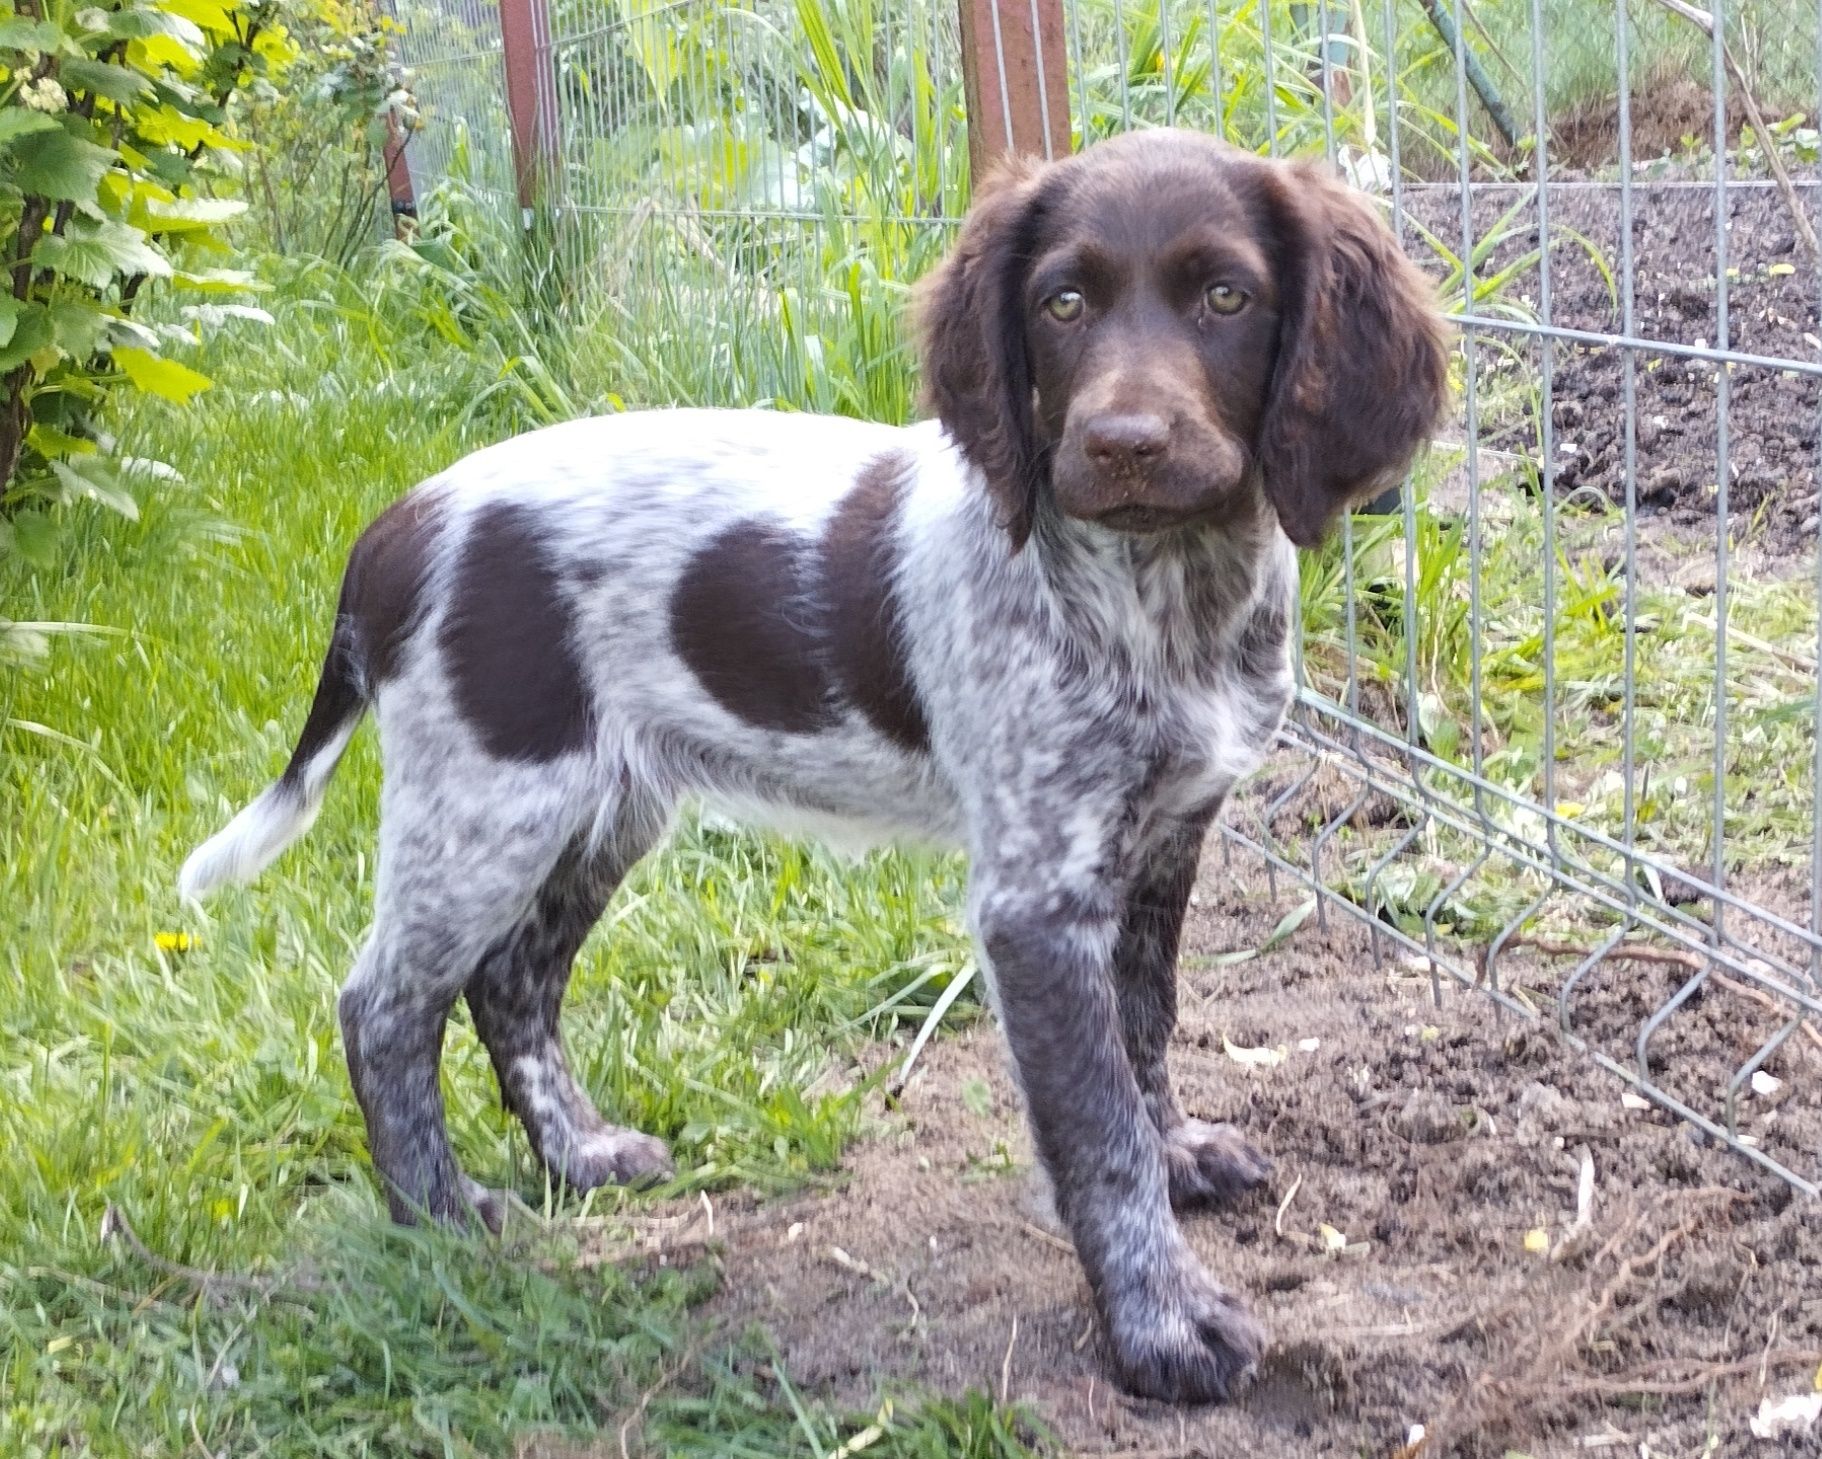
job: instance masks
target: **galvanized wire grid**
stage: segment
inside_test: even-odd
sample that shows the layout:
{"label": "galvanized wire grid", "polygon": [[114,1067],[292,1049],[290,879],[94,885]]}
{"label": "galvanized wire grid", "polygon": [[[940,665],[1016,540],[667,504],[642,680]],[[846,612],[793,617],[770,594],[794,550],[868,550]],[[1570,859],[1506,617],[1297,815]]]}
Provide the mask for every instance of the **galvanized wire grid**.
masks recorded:
{"label": "galvanized wire grid", "polygon": [[[1320,154],[1379,197],[1405,246],[1446,285],[1461,336],[1459,417],[1396,502],[1345,523],[1337,546],[1306,564],[1306,628],[1285,752],[1228,815],[1224,837],[1371,926],[1375,956],[1402,955],[1432,980],[1476,986],[1514,1015],[1553,1018],[1568,1039],[1646,1096],[1812,1195],[1822,1183],[1822,1151],[1752,1105],[1752,1077],[1773,1065],[1812,1111],[1818,1095],[1799,1050],[1822,1039],[1822,745],[1815,734],[1821,645],[1773,644],[1733,622],[1759,591],[1734,575],[1733,542],[1755,525],[1734,509],[1734,397],[1752,377],[1789,379],[1812,444],[1822,413],[1822,349],[1745,348],[1757,335],[1736,307],[1727,220],[1741,195],[1784,196],[1738,132],[1741,74],[1773,121],[1822,95],[1817,7],[1755,4],[1721,12],[1711,34],[1665,0],[1355,1],[1074,0],[1062,12],[1068,94],[1037,99],[1069,110],[1075,144],[1141,125],[1190,125],[1271,154]],[[967,199],[959,34],[952,2],[551,0],[545,64],[559,133],[551,189],[567,276],[602,288],[621,318],[630,400],[771,401],[892,418],[913,408],[901,320],[902,289],[940,254]],[[511,177],[496,53],[479,0],[440,0],[407,40],[430,127],[413,160],[420,180],[451,175],[455,127],[474,177],[493,189]],[[1666,369],[1684,381],[1681,412],[1714,426],[1692,469],[1711,478],[1700,522],[1671,539],[1639,510],[1640,485],[1665,469],[1670,437],[1640,416],[1641,391]],[[1686,266],[1697,321],[1680,334],[1646,311],[1637,255],[1662,215],[1704,207],[1708,232]],[[1646,167],[1634,151],[1635,112],[1692,90],[1701,113],[1696,145]],[[1618,438],[1606,493],[1564,482],[1580,447],[1562,423],[1599,417]],[[1712,560],[1712,588],[1694,610],[1665,604],[1667,550]],[[1813,634],[1822,572],[1812,539],[1780,579]],[[1610,156],[1556,158],[1565,113],[1600,113]],[[1593,316],[1564,305],[1566,280],[1585,298],[1589,269],[1611,283],[1611,306]],[[1814,218],[1814,170],[1789,128],[1793,194]],[[1001,0],[991,17],[1040,34],[1038,0]],[[1560,387],[1602,367],[1619,375],[1611,401]],[[1001,98],[1029,82],[996,51]],[[1818,296],[1816,261],[1798,247],[1789,262]],[[1778,673],[1785,692],[1768,713],[1756,687]]]}
{"label": "galvanized wire grid", "polygon": [[426,110],[421,128],[411,135],[405,154],[413,180],[425,191],[442,179],[458,179],[484,196],[505,202],[514,192],[514,173],[503,77],[501,32],[497,0],[388,0],[388,9],[404,28],[403,50],[412,74],[414,88]]}

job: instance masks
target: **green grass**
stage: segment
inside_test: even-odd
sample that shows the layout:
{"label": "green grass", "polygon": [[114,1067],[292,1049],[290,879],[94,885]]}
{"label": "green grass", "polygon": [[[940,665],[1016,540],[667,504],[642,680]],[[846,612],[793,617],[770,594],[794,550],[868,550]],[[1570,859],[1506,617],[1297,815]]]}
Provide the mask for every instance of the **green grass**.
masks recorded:
{"label": "green grass", "polygon": [[[1478,808],[1463,781],[1443,771],[1423,772],[1427,791],[1473,818],[1483,807],[1491,828],[1536,848],[1545,842],[1541,807],[1555,802],[1564,853],[1619,883],[1628,879],[1624,859],[1581,833],[1624,844],[1673,868],[1709,868],[1719,831],[1730,871],[1807,867],[1813,834],[1816,596],[1810,563],[1758,579],[1736,573],[1729,581],[1722,825],[1714,817],[1717,637],[1714,599],[1667,582],[1665,560],[1713,561],[1713,543],[1654,533],[1657,556],[1643,558],[1633,589],[1632,798],[1628,807],[1625,770],[1627,626],[1621,509],[1581,497],[1557,506],[1554,589],[1547,592],[1545,529],[1532,476],[1494,470],[1481,485],[1480,617],[1471,613],[1471,548],[1462,512],[1432,506],[1433,479],[1453,463],[1438,450],[1417,478],[1413,597],[1406,602],[1403,519],[1355,519],[1351,554],[1339,537],[1304,568],[1305,671],[1312,686],[1346,704],[1351,648],[1358,694],[1378,690],[1363,713],[1399,736],[1409,713],[1406,666],[1414,658],[1419,742],[1433,757],[1464,771],[1474,769],[1476,729],[1483,775],[1518,799],[1488,796]],[[1543,895],[1550,884],[1494,858],[1442,905],[1434,900],[1455,873],[1475,860],[1479,845],[1465,836],[1433,828],[1375,885],[1375,907],[1411,930],[1434,910],[1440,931],[1483,942]],[[1371,831],[1343,825],[1334,837],[1342,883],[1364,899],[1368,874],[1406,827],[1401,823]],[[1554,694],[1545,696],[1546,604],[1555,603],[1548,620]],[[1566,904],[1551,913],[1572,922],[1589,910]],[[1355,585],[1351,635],[1345,608],[1348,580]],[[1480,714],[1473,713],[1477,665]]]}
{"label": "green grass", "polygon": [[[643,1418],[657,1448],[678,1453],[825,1454],[871,1419],[826,1414],[762,1363],[732,1366],[704,1348],[690,1308],[709,1278],[577,1267],[561,1224],[498,1245],[387,1225],[338,1049],[332,999],[361,939],[372,884],[377,766],[370,730],[359,737],[314,832],[252,887],[186,911],[171,889],[179,859],[280,768],[314,678],[346,546],[381,505],[464,451],[590,393],[571,373],[553,403],[506,334],[474,314],[466,339],[432,327],[447,291],[384,268],[355,281],[316,269],[282,277],[276,327],[219,341],[205,365],[220,383],[184,413],[148,406],[119,424],[132,452],[168,461],[184,479],[144,489],[139,520],[73,512],[65,571],[31,573],[9,558],[0,597],[19,618],[84,622],[106,632],[58,641],[46,668],[10,673],[0,700],[0,1034],[8,1051],[0,1088],[0,1454],[498,1454],[538,1429],[607,1434],[663,1379]],[[579,1075],[612,1116],[673,1141],[681,1190],[732,1185],[769,1192],[827,1180],[866,1118],[859,1049],[917,1023],[965,963],[953,862],[892,856],[849,867],[817,853],[694,827],[640,870],[580,959],[567,1024]],[[465,1166],[542,1209],[550,1199],[461,1014],[444,1058],[452,1139]],[[899,1407],[871,1454],[1023,1455],[1022,1423],[973,1400]],[[278,1282],[269,1292],[233,1281],[205,1293],[100,1232],[111,1203],[165,1259]],[[186,952],[159,945],[169,932],[197,939]]]}

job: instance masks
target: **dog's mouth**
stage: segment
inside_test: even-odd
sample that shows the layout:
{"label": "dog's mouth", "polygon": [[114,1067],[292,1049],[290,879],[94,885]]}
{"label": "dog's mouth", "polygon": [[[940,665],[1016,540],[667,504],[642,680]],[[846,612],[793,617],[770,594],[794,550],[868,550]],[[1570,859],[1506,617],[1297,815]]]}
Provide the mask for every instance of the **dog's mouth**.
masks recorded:
{"label": "dog's mouth", "polygon": [[1119,531],[1138,534],[1154,533],[1191,524],[1202,514],[1195,512],[1185,512],[1154,506],[1133,504],[1114,508],[1094,517],[1097,524]]}

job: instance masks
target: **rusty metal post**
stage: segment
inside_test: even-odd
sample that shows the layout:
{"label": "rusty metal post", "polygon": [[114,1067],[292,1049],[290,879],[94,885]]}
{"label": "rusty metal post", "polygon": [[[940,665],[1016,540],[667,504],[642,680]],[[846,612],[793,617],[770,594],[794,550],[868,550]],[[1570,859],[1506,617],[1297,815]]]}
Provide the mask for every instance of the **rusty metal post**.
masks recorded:
{"label": "rusty metal post", "polygon": [[396,112],[388,111],[386,122],[387,138],[382,152],[396,237],[408,238],[414,229],[417,212],[414,186],[405,152],[409,136],[400,123]]}
{"label": "rusty metal post", "polygon": [[518,198],[522,208],[533,208],[556,171],[558,152],[557,110],[550,55],[550,29],[546,0],[500,0],[499,7],[505,84]]}
{"label": "rusty metal post", "polygon": [[1063,0],[959,0],[965,104],[967,111],[971,175],[977,184],[999,158],[1008,154],[1061,157],[1071,150]]}

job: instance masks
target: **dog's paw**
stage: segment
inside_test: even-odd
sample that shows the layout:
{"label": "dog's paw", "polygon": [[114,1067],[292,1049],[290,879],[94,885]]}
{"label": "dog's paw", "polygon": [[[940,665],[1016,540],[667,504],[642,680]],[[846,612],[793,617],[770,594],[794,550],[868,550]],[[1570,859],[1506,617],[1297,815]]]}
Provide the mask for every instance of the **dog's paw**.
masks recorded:
{"label": "dog's paw", "polygon": [[463,1173],[459,1178],[460,1195],[458,1204],[445,1220],[450,1224],[473,1225],[476,1221],[494,1236],[500,1235],[506,1223],[509,1209],[515,1206],[524,1209],[508,1192],[487,1187]]}
{"label": "dog's paw", "polygon": [[637,1131],[605,1126],[577,1137],[555,1162],[557,1175],[576,1193],[611,1184],[639,1186],[659,1183],[673,1174],[674,1166],[667,1146],[660,1140]]}
{"label": "dog's paw", "polygon": [[1218,1286],[1196,1266],[1183,1269],[1160,1311],[1125,1313],[1111,1321],[1108,1332],[1117,1379],[1132,1394],[1177,1403],[1225,1402],[1255,1372],[1266,1345],[1266,1333],[1239,1299]]}
{"label": "dog's paw", "polygon": [[1268,1180],[1274,1164],[1244,1137],[1235,1126],[1187,1119],[1164,1136],[1171,1205],[1183,1209],[1227,1203]]}

